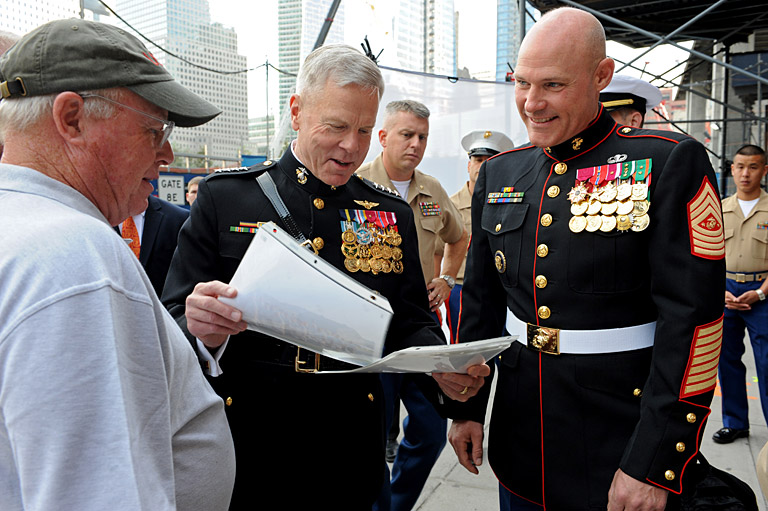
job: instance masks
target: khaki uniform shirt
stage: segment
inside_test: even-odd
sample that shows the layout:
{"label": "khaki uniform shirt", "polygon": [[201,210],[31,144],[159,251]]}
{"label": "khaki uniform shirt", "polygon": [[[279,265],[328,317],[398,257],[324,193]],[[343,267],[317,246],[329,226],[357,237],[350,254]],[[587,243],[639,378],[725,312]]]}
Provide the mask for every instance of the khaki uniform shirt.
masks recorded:
{"label": "khaki uniform shirt", "polygon": [[733,272],[762,272],[768,270],[768,193],[761,190],[758,202],[745,219],[737,197],[733,195],[723,200],[722,207],[724,227],[726,258],[726,270]]}
{"label": "khaki uniform shirt", "polygon": [[[451,200],[459,211],[462,217],[464,227],[467,233],[471,233],[471,202],[472,196],[469,191],[468,184],[465,183],[460,190],[450,197]],[[457,284],[463,285],[463,280],[465,271],[466,259],[466,254],[455,279]],[[437,252],[443,255],[443,247],[439,245]]]}
{"label": "khaki uniform shirt", "polygon": [[[408,191],[408,202],[413,212],[418,236],[419,253],[423,274],[427,284],[433,280],[435,271],[434,256],[438,238],[449,244],[457,242],[461,239],[464,229],[460,214],[437,179],[422,172],[417,169],[412,176]],[[395,186],[389,177],[383,164],[381,153],[373,161],[363,165],[358,169],[357,174],[365,178],[395,190]]]}

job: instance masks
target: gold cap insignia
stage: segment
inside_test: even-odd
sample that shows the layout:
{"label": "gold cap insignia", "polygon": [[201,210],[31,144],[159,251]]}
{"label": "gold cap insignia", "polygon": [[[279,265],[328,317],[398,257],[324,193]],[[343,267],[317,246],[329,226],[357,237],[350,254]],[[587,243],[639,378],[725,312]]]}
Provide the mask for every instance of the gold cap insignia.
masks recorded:
{"label": "gold cap insignia", "polygon": [[492,136],[492,132],[490,131],[485,131],[483,137],[486,138],[486,139],[491,137]]}

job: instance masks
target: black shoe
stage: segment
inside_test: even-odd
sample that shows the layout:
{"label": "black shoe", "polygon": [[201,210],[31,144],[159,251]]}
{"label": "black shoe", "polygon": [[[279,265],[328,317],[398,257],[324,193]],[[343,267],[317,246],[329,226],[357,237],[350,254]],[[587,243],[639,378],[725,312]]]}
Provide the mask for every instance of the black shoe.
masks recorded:
{"label": "black shoe", "polygon": [[397,439],[388,439],[387,441],[385,454],[387,463],[393,463],[396,457],[397,452],[399,445]]}
{"label": "black shoe", "polygon": [[739,438],[745,438],[749,436],[749,429],[735,429],[724,427],[715,432],[712,437],[714,442],[721,444],[726,444],[730,443]]}

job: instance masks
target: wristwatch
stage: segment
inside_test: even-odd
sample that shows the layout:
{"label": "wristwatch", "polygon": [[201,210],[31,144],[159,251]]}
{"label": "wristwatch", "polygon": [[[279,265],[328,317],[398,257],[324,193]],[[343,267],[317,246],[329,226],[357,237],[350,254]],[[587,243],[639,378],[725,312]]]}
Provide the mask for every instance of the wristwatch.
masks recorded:
{"label": "wristwatch", "polygon": [[[456,283],[454,278],[449,275],[445,274],[439,276],[439,278],[444,279],[447,284],[452,290]],[[764,300],[764,295],[763,298]]]}
{"label": "wristwatch", "polygon": [[762,290],[762,289],[759,288],[754,291],[757,293],[757,294],[760,301],[764,301],[766,298],[766,296]]}

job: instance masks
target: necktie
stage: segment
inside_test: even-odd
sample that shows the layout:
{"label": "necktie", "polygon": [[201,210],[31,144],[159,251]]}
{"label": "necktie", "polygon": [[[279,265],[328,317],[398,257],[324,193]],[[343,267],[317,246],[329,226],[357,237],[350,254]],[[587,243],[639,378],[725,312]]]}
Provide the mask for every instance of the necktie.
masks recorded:
{"label": "necktie", "polygon": [[137,228],[135,223],[132,217],[128,217],[123,223],[122,230],[122,237],[127,240],[131,240],[129,245],[134,254],[138,259],[140,252],[140,240]]}

